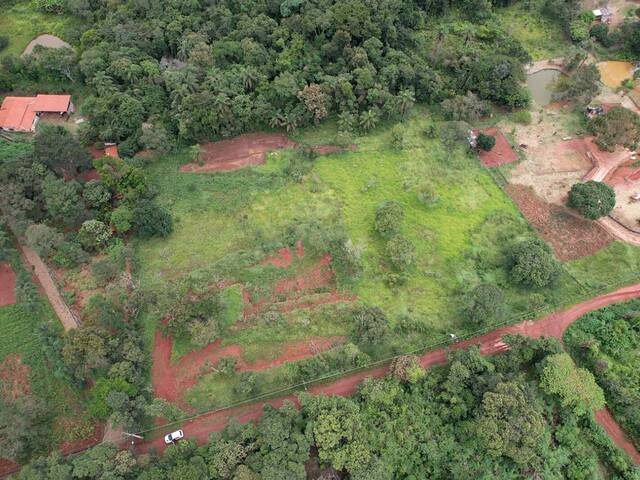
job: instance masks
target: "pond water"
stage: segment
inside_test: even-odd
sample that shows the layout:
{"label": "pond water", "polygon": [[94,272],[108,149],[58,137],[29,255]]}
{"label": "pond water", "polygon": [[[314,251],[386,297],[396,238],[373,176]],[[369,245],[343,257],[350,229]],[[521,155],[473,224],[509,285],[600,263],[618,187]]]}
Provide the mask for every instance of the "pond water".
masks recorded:
{"label": "pond water", "polygon": [[543,106],[551,103],[553,91],[552,91],[551,87],[553,83],[561,74],[559,71],[551,69],[543,69],[531,74],[527,75],[527,85],[531,92],[533,100],[538,104]]}

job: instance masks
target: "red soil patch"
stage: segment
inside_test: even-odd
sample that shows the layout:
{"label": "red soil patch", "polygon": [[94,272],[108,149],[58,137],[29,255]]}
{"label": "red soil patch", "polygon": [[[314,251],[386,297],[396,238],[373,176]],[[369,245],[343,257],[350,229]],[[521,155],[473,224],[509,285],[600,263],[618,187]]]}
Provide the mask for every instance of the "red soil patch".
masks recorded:
{"label": "red soil patch", "polygon": [[199,378],[203,375],[207,362],[215,366],[221,358],[230,356],[237,358],[237,371],[258,371],[272,368],[285,363],[303,359],[329,349],[345,340],[341,337],[317,337],[302,341],[285,344],[283,352],[277,358],[263,360],[253,363],[248,363],[242,358],[243,350],[241,346],[237,345],[221,346],[221,339],[197,351],[190,352],[173,365],[171,361],[171,353],[173,345],[172,337],[165,337],[160,331],[156,331],[153,355],[152,379],[155,395],[168,401],[176,403],[186,410],[192,410],[191,406],[182,400],[182,396],[185,391],[197,384]]}
{"label": "red soil patch", "polygon": [[539,233],[552,247],[557,257],[562,261],[574,260],[586,256],[592,255],[599,250],[605,247],[613,240],[612,236],[597,223],[586,220],[574,214],[565,207],[545,202],[534,191],[532,187],[514,184],[509,184],[506,188],[507,192],[518,206],[525,217]]}
{"label": "red soil patch", "polygon": [[231,139],[201,144],[201,156],[202,164],[192,163],[182,166],[180,170],[184,172],[210,172],[234,170],[240,168],[264,163],[266,154],[270,151],[287,148],[293,148],[297,145],[288,138],[286,134],[280,133],[252,133],[238,136]]}
{"label": "red soil patch", "polygon": [[4,458],[0,458],[0,478],[19,471],[21,467],[18,463],[12,461]]}
{"label": "red soil patch", "polygon": [[100,180],[101,177],[96,169],[91,169],[82,172],[76,176],[76,179],[83,182],[87,182],[93,180]]}
{"label": "red soil patch", "polygon": [[[196,173],[226,171],[234,170],[245,167],[259,165],[265,162],[266,154],[271,151],[289,148],[294,148],[299,145],[283,133],[251,133],[241,135],[233,138],[216,142],[211,142],[201,145],[200,162],[183,165],[180,170],[184,172],[192,172]],[[319,145],[311,147],[318,155],[325,155],[341,152],[345,150],[337,145]],[[356,146],[349,146],[348,150],[353,150]]]}
{"label": "red soil patch", "polygon": [[16,303],[15,289],[16,283],[16,276],[11,266],[7,263],[0,263],[0,306],[11,305]]}
{"label": "red soil patch", "polygon": [[518,155],[512,148],[505,136],[498,128],[493,127],[481,130],[483,134],[494,136],[496,140],[495,145],[491,151],[485,151],[480,148],[478,152],[480,159],[484,166],[489,167],[493,167],[518,161]]}
{"label": "red soil patch", "polygon": [[[554,313],[536,321],[528,320],[518,324],[497,329],[482,336],[466,340],[450,346],[451,350],[464,349],[478,344],[482,355],[493,355],[509,349],[502,339],[506,334],[517,334],[533,338],[548,337],[561,338],[568,327],[579,318],[589,312],[616,303],[640,297],[640,283],[594,298],[569,308]],[[194,439],[200,444],[207,443],[210,433],[224,430],[230,418],[235,418],[241,423],[258,420],[263,414],[265,405],[269,404],[277,408],[289,401],[299,407],[296,395],[289,395],[271,400],[212,412],[185,423],[181,427],[185,432],[187,438]],[[328,384],[317,384],[306,389],[309,393],[319,395],[336,395],[347,396],[355,393],[359,384],[367,377],[383,377],[387,372],[387,366],[358,372]],[[421,365],[425,368],[446,363],[447,359],[447,350],[442,348],[423,354],[420,358]],[[136,453],[146,453],[153,449],[159,452],[167,448],[161,437],[142,442],[136,446]],[[634,446],[621,440],[620,435],[610,435],[615,444],[626,450]],[[596,419],[602,424],[601,415],[596,414]],[[633,455],[634,462],[639,463],[638,455]],[[603,426],[607,432],[613,431],[604,424]]]}
{"label": "red soil patch", "polygon": [[104,424],[100,423],[96,423],[94,427],[93,433],[91,436],[84,439],[73,441],[67,441],[62,443],[59,449],[63,455],[67,455],[80,452],[98,444],[102,442],[105,428]]}
{"label": "red soil patch", "polygon": [[30,374],[30,367],[22,363],[20,355],[15,354],[9,354],[0,364],[0,398],[6,402],[12,402],[21,397],[31,393],[29,374]]}
{"label": "red soil patch", "polygon": [[635,182],[640,179],[640,167],[632,165],[637,161],[629,160],[606,176],[604,182],[613,187],[627,182]]}
{"label": "red soil patch", "polygon": [[603,428],[616,445],[621,448],[631,457],[635,464],[640,465],[640,454],[628,438],[625,433],[615,420],[606,406],[605,408],[594,413],[597,421]]}

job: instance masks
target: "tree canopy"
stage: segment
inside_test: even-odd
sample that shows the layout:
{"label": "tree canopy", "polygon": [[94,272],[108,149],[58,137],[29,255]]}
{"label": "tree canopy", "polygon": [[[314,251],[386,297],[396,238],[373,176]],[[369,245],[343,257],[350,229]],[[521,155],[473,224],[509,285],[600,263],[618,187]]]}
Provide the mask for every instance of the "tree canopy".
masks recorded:
{"label": "tree canopy", "polygon": [[573,185],[569,193],[568,200],[568,206],[579,210],[582,215],[590,220],[594,220],[607,215],[612,211],[616,203],[615,191],[608,185],[603,182],[599,182],[591,180],[586,182],[580,182]]}

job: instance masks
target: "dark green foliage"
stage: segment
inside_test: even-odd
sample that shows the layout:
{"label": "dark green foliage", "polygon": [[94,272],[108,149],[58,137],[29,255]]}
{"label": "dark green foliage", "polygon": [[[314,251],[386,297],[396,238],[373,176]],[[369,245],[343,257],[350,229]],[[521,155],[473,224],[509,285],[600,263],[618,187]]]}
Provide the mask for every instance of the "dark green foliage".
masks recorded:
{"label": "dark green foliage", "polygon": [[519,242],[511,248],[509,264],[510,276],[513,282],[529,286],[538,287],[545,287],[551,284],[560,275],[561,267],[550,248],[544,241],[537,239],[532,239]]}
{"label": "dark green foliage", "polygon": [[42,185],[42,195],[48,215],[52,219],[57,222],[69,227],[77,226],[82,220],[85,215],[83,204],[78,194],[79,186],[75,181],[65,182],[65,181],[50,174],[44,178]]}
{"label": "dark green foliage", "polygon": [[377,232],[385,238],[389,238],[395,235],[400,231],[404,217],[404,209],[401,204],[393,200],[388,200],[379,205],[376,211],[375,218],[375,228]]}
{"label": "dark green foliage", "polygon": [[34,138],[34,150],[33,155],[34,161],[42,163],[51,169],[59,175],[65,175],[74,176],[81,171],[90,168],[91,164],[91,158],[88,152],[68,130],[61,126],[55,125],[44,125],[39,128],[37,133]]}
{"label": "dark green foliage", "polygon": [[89,255],[83,249],[79,242],[75,241],[63,241],[56,247],[54,255],[51,257],[55,265],[65,268],[73,268],[89,260]]}
{"label": "dark green foliage", "polygon": [[615,192],[612,188],[603,182],[591,180],[583,183],[580,182],[573,185],[569,193],[568,202],[569,207],[577,209],[586,218],[592,220],[608,215],[615,206],[616,201]]}
{"label": "dark green foliage", "polygon": [[85,321],[91,324],[110,330],[123,328],[125,324],[124,321],[124,312],[122,306],[100,294],[98,294],[91,297],[87,303],[83,311]]}
{"label": "dark green foliage", "polygon": [[555,97],[560,100],[565,99],[575,101],[581,105],[587,105],[600,91],[600,74],[595,64],[591,64],[582,66],[569,76],[561,76],[556,83],[555,90]]}
{"label": "dark green foliage", "polygon": [[500,288],[492,284],[480,284],[469,293],[469,297],[465,312],[470,321],[479,326],[482,326],[488,323],[494,322],[500,318],[504,308],[504,296]]}
{"label": "dark green foliage", "polygon": [[[9,44],[9,38],[6,36],[0,36],[0,51],[4,50]],[[1,87],[0,89],[1,91]]]}
{"label": "dark green foliage", "polygon": [[109,396],[112,392],[123,392],[132,397],[136,392],[136,388],[124,380],[119,378],[112,379],[102,378],[96,382],[95,386],[91,389],[88,410],[91,415],[97,419],[104,420],[108,418],[113,412],[107,400]]}
{"label": "dark green foliage", "polygon": [[477,140],[477,146],[484,151],[488,151],[492,150],[495,145],[496,141],[495,136],[487,135],[483,133],[479,133]]}
{"label": "dark green foliage", "polygon": [[253,393],[256,388],[257,379],[257,375],[253,372],[244,372],[239,375],[238,381],[234,387],[234,393],[242,397],[246,397]]}
{"label": "dark green foliage", "polygon": [[100,210],[107,206],[111,199],[111,193],[107,187],[99,180],[91,180],[84,185],[82,195],[85,202],[88,207]]}
{"label": "dark green foliage", "polygon": [[386,250],[390,261],[395,269],[402,271],[409,269],[415,262],[416,258],[415,247],[411,241],[401,235],[396,235],[387,242]]}
{"label": "dark green foliage", "polygon": [[379,307],[361,306],[353,312],[353,336],[356,342],[367,345],[378,344],[383,342],[386,338],[389,332],[389,326],[387,317]]}
{"label": "dark green foliage", "polygon": [[161,237],[167,237],[173,230],[173,224],[171,216],[167,210],[150,200],[142,200],[135,205],[133,213],[133,223],[136,235],[142,238]]}
{"label": "dark green foliage", "polygon": [[478,120],[489,112],[489,104],[479,99],[477,95],[471,92],[467,92],[466,95],[458,95],[450,99],[444,100],[441,104],[445,117],[449,120],[473,122]]}
{"label": "dark green foliage", "polygon": [[640,116],[634,112],[623,107],[616,107],[609,110],[605,115],[599,115],[589,120],[587,127],[590,132],[596,136],[596,143],[602,148],[609,151],[614,151],[617,145],[621,145],[632,150],[636,149],[640,141]]}
{"label": "dark green foliage", "polygon": [[47,441],[49,433],[49,425],[47,421],[48,410],[46,404],[35,396],[21,396],[10,403],[0,399],[0,437],[0,447],[3,457],[19,462],[23,462],[35,452],[43,452],[48,448]]}
{"label": "dark green foliage", "polygon": [[613,43],[612,38],[609,34],[609,26],[605,23],[597,23],[591,27],[589,35],[593,37],[605,47],[611,47]]}
{"label": "dark green foliage", "polygon": [[579,365],[588,368],[604,391],[608,406],[613,412],[616,419],[635,443],[636,448],[640,448],[640,416],[637,406],[640,402],[640,357],[638,349],[640,345],[640,332],[638,328],[640,317],[640,303],[637,299],[628,302],[611,306],[585,314],[565,332],[564,340],[573,357]]}

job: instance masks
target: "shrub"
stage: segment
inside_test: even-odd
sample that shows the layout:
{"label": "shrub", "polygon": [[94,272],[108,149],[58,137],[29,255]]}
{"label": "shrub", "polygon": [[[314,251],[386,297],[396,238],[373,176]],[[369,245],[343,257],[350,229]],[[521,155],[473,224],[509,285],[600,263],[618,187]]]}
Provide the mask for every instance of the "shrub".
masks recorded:
{"label": "shrub", "polygon": [[502,313],[504,302],[504,296],[501,289],[491,284],[480,284],[470,292],[468,303],[465,310],[467,316],[475,325],[482,325],[490,321],[497,319]]}
{"label": "shrub", "polygon": [[58,245],[52,259],[57,266],[65,268],[73,268],[87,261],[89,256],[82,248],[82,247],[77,241],[64,241]]}
{"label": "shrub", "polygon": [[6,36],[0,36],[0,51],[4,50],[9,44],[9,38]]}
{"label": "shrub", "polygon": [[640,116],[632,111],[622,107],[616,107],[609,110],[606,114],[597,116],[589,120],[587,127],[590,132],[596,136],[596,142],[600,147],[609,151],[613,151],[617,145],[621,145],[632,150],[636,149],[640,141]]}
{"label": "shrub", "polygon": [[106,206],[111,200],[111,193],[107,187],[99,180],[91,180],[85,184],[82,194],[84,201],[89,208],[101,209]]}
{"label": "shrub", "polygon": [[109,257],[95,261],[91,266],[91,270],[92,274],[99,286],[105,286],[117,276],[120,271],[120,268],[117,262]]}
{"label": "shrub", "polygon": [[256,389],[257,379],[257,375],[253,372],[242,372],[238,378],[238,381],[234,387],[234,393],[240,396],[245,397],[253,393]]}
{"label": "shrub", "polygon": [[416,259],[415,252],[415,247],[412,242],[401,235],[397,235],[388,241],[386,249],[390,261],[397,270],[404,271],[413,265]]}
{"label": "shrub", "polygon": [[222,375],[231,376],[236,373],[237,363],[237,358],[229,356],[221,357],[216,366],[216,371]]}
{"label": "shrub", "polygon": [[389,326],[387,318],[384,312],[378,307],[363,306],[355,310],[353,314],[353,335],[356,342],[364,344],[377,344],[383,342],[386,338],[389,332]]}
{"label": "shrub", "polygon": [[558,262],[555,258],[550,247],[544,241],[537,239],[533,239],[520,242],[512,247],[510,259],[510,275],[513,282],[520,284],[536,287],[544,287],[549,285],[559,276],[561,268]]}
{"label": "shrub", "polygon": [[132,228],[133,224],[134,217],[134,213],[127,205],[121,205],[115,209],[111,212],[110,219],[111,224],[115,229],[119,233],[126,233]]}
{"label": "shrub", "polygon": [[483,100],[479,99],[477,95],[468,91],[466,95],[457,95],[453,98],[444,100],[441,104],[445,117],[449,120],[474,122],[489,113],[489,104]]}
{"label": "shrub", "polygon": [[577,209],[586,219],[595,220],[610,213],[615,206],[616,201],[615,192],[611,187],[604,183],[591,180],[583,183],[579,182],[573,185],[569,193],[568,202],[568,206]]}
{"label": "shrub", "polygon": [[433,184],[429,181],[425,180],[419,184],[416,188],[416,192],[419,202],[428,207],[432,206],[438,203],[439,197]]}
{"label": "shrub", "polygon": [[611,36],[610,38],[609,34],[609,26],[605,23],[599,23],[591,27],[590,32],[590,36],[594,38],[599,42],[605,47],[609,47],[612,46]]}
{"label": "shrub", "polygon": [[107,225],[100,221],[96,220],[88,220],[83,223],[78,233],[78,239],[83,246],[88,249],[93,251],[102,249],[107,245],[112,235],[111,231]]}
{"label": "shrub", "polygon": [[477,140],[477,144],[479,148],[485,151],[491,151],[495,145],[496,141],[495,136],[487,135],[483,133],[479,133]]}
{"label": "shrub", "polygon": [[394,149],[401,150],[403,149],[405,140],[405,126],[401,124],[397,124],[392,128],[391,133],[391,144]]}
{"label": "shrub", "polygon": [[530,111],[526,110],[518,110],[512,114],[512,120],[516,123],[524,125],[530,125],[532,122],[532,117]]}
{"label": "shrub", "polygon": [[390,368],[390,372],[392,376],[400,381],[400,382],[413,384],[420,380],[424,376],[426,372],[419,364],[418,359],[415,355],[404,355],[394,359],[391,364]]}
{"label": "shrub", "polygon": [[404,210],[401,204],[392,200],[384,202],[378,206],[375,216],[375,230],[387,239],[391,237],[399,232],[404,218]]}
{"label": "shrub", "polygon": [[57,230],[44,224],[33,224],[28,227],[26,231],[26,240],[28,245],[35,250],[38,254],[46,259],[57,247],[63,240],[62,234]]}
{"label": "shrub", "polygon": [[137,235],[142,238],[150,238],[155,236],[162,237],[168,236],[173,231],[173,224],[171,216],[168,211],[154,202],[149,200],[142,200],[134,207],[133,224]]}

